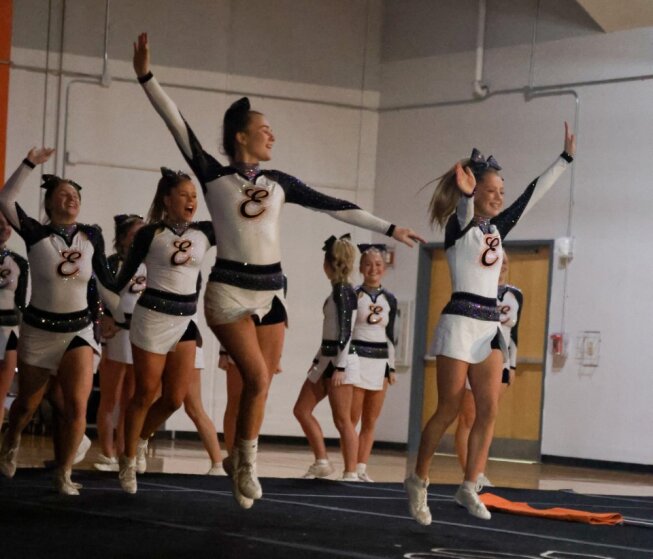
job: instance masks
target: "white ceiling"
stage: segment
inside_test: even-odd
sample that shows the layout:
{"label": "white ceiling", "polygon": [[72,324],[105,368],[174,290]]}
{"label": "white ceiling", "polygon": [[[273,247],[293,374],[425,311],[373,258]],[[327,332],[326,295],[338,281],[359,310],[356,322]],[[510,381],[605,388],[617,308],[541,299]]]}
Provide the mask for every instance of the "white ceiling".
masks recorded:
{"label": "white ceiling", "polygon": [[653,0],[576,0],[602,29],[606,32],[625,30],[636,28],[653,26]]}

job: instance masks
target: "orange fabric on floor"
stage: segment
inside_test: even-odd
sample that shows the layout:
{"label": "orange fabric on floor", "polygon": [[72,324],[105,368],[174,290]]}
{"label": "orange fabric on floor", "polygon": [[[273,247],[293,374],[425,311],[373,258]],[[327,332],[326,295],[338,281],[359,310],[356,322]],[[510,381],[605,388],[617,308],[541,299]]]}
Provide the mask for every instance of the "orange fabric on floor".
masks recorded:
{"label": "orange fabric on floor", "polygon": [[615,525],[623,523],[623,516],[618,513],[596,513],[564,508],[535,509],[526,503],[513,502],[498,496],[491,493],[485,493],[478,496],[489,510],[493,510],[528,516],[546,518],[599,525]]}

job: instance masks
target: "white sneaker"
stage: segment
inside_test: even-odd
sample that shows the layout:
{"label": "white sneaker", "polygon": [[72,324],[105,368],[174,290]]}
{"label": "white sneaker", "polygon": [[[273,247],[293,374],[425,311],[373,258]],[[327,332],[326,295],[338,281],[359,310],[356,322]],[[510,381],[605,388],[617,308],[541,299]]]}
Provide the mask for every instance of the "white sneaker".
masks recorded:
{"label": "white sneaker", "polygon": [[129,458],[123,455],[119,460],[119,479],[121,486],[126,493],[135,494],[137,491],[136,468],[136,458]]}
{"label": "white sneaker", "polygon": [[360,481],[370,483],[374,483],[374,480],[366,473],[368,472],[360,472],[358,473],[357,473],[359,480]]}
{"label": "white sneaker", "polygon": [[115,456],[109,457],[99,453],[97,460],[93,465],[96,470],[103,471],[119,471],[119,466],[117,458]]}
{"label": "white sneaker", "polygon": [[20,435],[14,447],[9,448],[5,448],[6,435],[2,447],[0,450],[0,472],[6,477],[10,479],[14,477],[17,466],[17,458],[20,442]]}
{"label": "white sneaker", "polygon": [[342,477],[338,478],[337,481],[348,482],[359,482],[361,481],[357,473],[355,472],[348,472],[344,471],[342,475]]}
{"label": "white sneaker", "polygon": [[254,461],[250,462],[243,462],[239,461],[235,476],[240,493],[245,497],[256,500],[262,498],[262,488],[258,480],[256,470],[256,466]]}
{"label": "white sneaker", "polygon": [[244,509],[249,509],[254,505],[254,500],[246,497],[239,490],[237,481],[234,477],[234,472],[238,462],[238,456],[237,449],[234,448],[231,455],[227,456],[223,461],[223,467],[228,477],[232,478],[232,493],[239,506]]}
{"label": "white sneaker", "polygon": [[302,478],[307,479],[324,478],[332,474],[336,470],[328,459],[317,459],[314,463],[310,465],[306,474]]}
{"label": "white sneaker", "polygon": [[456,503],[466,508],[471,515],[480,519],[489,520],[492,516],[480,499],[474,488],[469,488],[463,483],[458,489],[454,497]]}
{"label": "white sneaker", "polygon": [[475,491],[480,494],[485,487],[494,487],[494,485],[487,477],[484,473],[480,473],[476,482]]}
{"label": "white sneaker", "polygon": [[137,444],[136,457],[136,472],[140,474],[145,473],[147,468],[147,463],[146,459],[148,448],[148,439],[139,439]]}
{"label": "white sneaker", "polygon": [[70,477],[71,475],[71,470],[65,470],[58,468],[55,472],[54,483],[55,488],[59,494],[73,496],[79,495],[79,489],[81,485],[73,483]]}
{"label": "white sneaker", "polygon": [[411,514],[416,521],[421,524],[427,526],[432,523],[432,516],[427,504],[427,500],[428,494],[427,489],[430,482],[422,480],[414,473],[404,481],[404,486],[408,495],[409,503],[409,509]]}
{"label": "white sneaker", "polygon": [[225,470],[223,467],[222,463],[218,462],[217,463],[213,463],[211,467],[208,471],[206,475],[213,476],[225,476],[227,475]]}
{"label": "white sneaker", "polygon": [[84,434],[76,452],[75,456],[73,460],[73,465],[77,464],[84,460],[85,457],[92,444],[90,438]]}

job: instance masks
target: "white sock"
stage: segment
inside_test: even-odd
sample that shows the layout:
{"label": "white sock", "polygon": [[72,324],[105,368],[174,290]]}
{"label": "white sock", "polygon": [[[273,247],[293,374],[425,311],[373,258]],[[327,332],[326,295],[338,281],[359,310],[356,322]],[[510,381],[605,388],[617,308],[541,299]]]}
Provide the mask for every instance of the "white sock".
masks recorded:
{"label": "white sock", "polygon": [[255,461],[257,452],[258,444],[258,438],[250,440],[240,439],[238,441],[238,447],[239,457],[242,462],[252,463]]}
{"label": "white sock", "polygon": [[463,482],[462,486],[472,492],[475,492],[476,484],[476,482],[470,481],[463,481]]}
{"label": "white sock", "polygon": [[321,459],[316,459],[316,462],[314,462],[318,465],[328,465],[329,463],[329,462],[328,458],[319,458]]}
{"label": "white sock", "polygon": [[366,471],[366,464],[364,463],[358,463],[356,467],[356,470],[358,474],[364,474]]}

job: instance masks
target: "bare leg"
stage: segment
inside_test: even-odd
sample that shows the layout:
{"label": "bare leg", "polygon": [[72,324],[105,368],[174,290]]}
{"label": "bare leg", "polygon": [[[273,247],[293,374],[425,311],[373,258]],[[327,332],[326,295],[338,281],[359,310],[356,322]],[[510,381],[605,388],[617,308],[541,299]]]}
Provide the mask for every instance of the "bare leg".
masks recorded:
{"label": "bare leg", "polygon": [[212,464],[220,463],[222,459],[221,454],[220,447],[215,426],[203,407],[201,393],[201,369],[194,369],[188,389],[188,392],[184,401],[184,407],[186,412],[195,425],[199,434],[203,444],[208,453]]}
{"label": "bare leg", "polygon": [[347,385],[334,386],[331,378],[328,382],[328,393],[329,401],[331,406],[334,423],[340,435],[341,450],[343,455],[345,473],[356,473],[356,464],[358,444],[358,437],[351,419],[351,406],[353,394],[353,386],[349,384]]}
{"label": "bare leg", "polygon": [[461,468],[465,471],[467,460],[469,436],[476,417],[476,410],[474,398],[471,390],[465,390],[458,418],[458,422],[455,434],[455,445],[457,454]]}
{"label": "bare leg", "polygon": [[133,365],[125,364],[125,372],[120,399],[119,412],[116,428],[115,447],[117,455],[123,455],[125,448],[125,417],[127,407],[134,394],[135,388],[134,370]]}
{"label": "bare leg", "polygon": [[16,350],[10,350],[5,352],[4,359],[0,363],[0,428],[4,422],[5,404],[5,400],[14,378],[17,361],[17,354]]}
{"label": "bare leg", "polygon": [[327,393],[324,380],[320,379],[316,384],[307,379],[303,384],[293,410],[294,415],[299,422],[306,436],[310,446],[315,456],[316,460],[327,459],[327,453],[322,430],[319,423],[312,413],[318,403],[326,397]]}
{"label": "bare leg", "polygon": [[97,426],[98,438],[102,453],[108,457],[113,457],[116,455],[114,442],[114,412],[119,403],[122,392],[122,388],[127,365],[108,359],[104,359],[100,368],[99,376],[100,384],[100,400],[97,415]]}
{"label": "bare leg", "polygon": [[385,379],[383,389],[378,391],[364,390],[364,396],[362,412],[362,419],[361,428],[359,434],[358,463],[367,464],[369,459],[374,442],[374,438],[376,423],[382,409],[388,386],[388,381]]}
{"label": "bare leg", "polygon": [[235,364],[229,363],[226,370],[227,402],[224,413],[223,426],[226,448],[230,454],[234,446],[236,433],[236,427],[243,386],[242,377]]}

